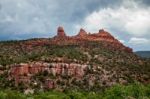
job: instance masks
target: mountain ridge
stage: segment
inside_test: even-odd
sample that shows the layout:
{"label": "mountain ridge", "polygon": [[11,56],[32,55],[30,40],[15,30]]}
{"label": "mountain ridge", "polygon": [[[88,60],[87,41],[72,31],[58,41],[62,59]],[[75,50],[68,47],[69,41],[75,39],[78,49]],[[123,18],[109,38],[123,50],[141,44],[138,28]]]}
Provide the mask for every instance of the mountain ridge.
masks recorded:
{"label": "mountain ridge", "polygon": [[150,58],[150,51],[136,51],[135,53],[139,56],[145,58]]}

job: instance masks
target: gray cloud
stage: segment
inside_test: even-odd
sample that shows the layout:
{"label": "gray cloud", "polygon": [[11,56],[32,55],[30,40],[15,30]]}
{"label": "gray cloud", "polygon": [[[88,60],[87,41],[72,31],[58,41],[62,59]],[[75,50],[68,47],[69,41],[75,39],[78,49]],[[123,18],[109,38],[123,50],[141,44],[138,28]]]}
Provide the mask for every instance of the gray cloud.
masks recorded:
{"label": "gray cloud", "polygon": [[140,3],[146,6],[150,6],[150,0],[139,0]]}
{"label": "gray cloud", "polygon": [[0,15],[0,25],[1,33],[19,33],[33,33],[37,32],[38,33],[47,33],[51,32],[53,35],[55,32],[55,30],[58,25],[64,25],[68,31],[70,33],[75,30],[73,29],[74,25],[81,22],[84,18],[86,16],[94,11],[98,10],[99,8],[112,7],[115,5],[120,4],[119,0],[81,0],[72,0],[74,1],[66,0],[41,0],[15,0],[1,0],[0,2],[1,6]]}

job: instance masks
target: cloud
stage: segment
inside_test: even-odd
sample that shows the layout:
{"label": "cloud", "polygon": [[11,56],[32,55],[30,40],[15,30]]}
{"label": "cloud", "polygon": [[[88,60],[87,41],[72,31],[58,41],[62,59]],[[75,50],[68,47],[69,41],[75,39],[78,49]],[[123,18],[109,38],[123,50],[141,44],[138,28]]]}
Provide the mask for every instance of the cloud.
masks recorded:
{"label": "cloud", "polygon": [[144,6],[150,6],[150,0],[137,0],[138,2]]}
{"label": "cloud", "polygon": [[141,51],[146,50],[150,50],[150,45],[149,47],[150,43],[150,40],[146,38],[141,38],[134,37],[130,38],[130,39],[128,43],[131,47],[132,45],[132,47],[134,50],[135,51]]}
{"label": "cloud", "polygon": [[135,36],[139,37],[146,36],[148,35],[150,38],[149,30],[150,32],[150,8],[142,8],[137,4],[139,3],[132,2],[129,0],[131,2],[127,3],[129,2],[122,3],[125,4],[118,8],[109,8],[101,9],[98,11],[93,12],[93,13],[86,17],[83,23],[76,26],[76,28],[83,27],[84,27],[90,31],[94,31],[100,29],[100,28],[104,28],[110,31],[116,30],[120,30],[120,32],[125,33],[127,33],[127,35]]}
{"label": "cloud", "polygon": [[[26,34],[30,35],[33,33],[39,34],[43,34],[43,36],[47,35],[49,33],[50,35],[54,35],[56,33],[56,29],[59,25],[63,25],[66,29],[69,34],[70,34],[75,31],[74,26],[76,24],[77,24],[83,20],[85,16],[100,8],[102,8],[110,6],[114,6],[115,4],[119,4],[119,1],[121,0],[113,0],[110,2],[108,3],[109,0],[72,0],[74,1],[66,0],[22,0],[0,0],[0,33],[6,34],[8,36],[7,34],[11,34],[12,33],[16,35],[17,36],[16,34],[20,35],[21,34]],[[112,1],[118,1],[116,3]]]}
{"label": "cloud", "polygon": [[[121,5],[122,6],[114,7],[109,7],[95,11],[86,17],[85,18],[83,22],[82,20],[82,23],[76,25],[75,28],[78,29],[82,27],[89,31],[93,33],[97,32],[98,30],[102,28],[111,33],[124,44],[133,48],[136,50],[141,49],[139,45],[139,47],[134,46],[133,43],[135,44],[144,44],[141,48],[150,49],[150,46],[148,46],[150,43],[146,40],[150,38],[150,32],[149,34],[150,28],[150,6],[145,5],[145,3],[146,1],[141,2],[140,0],[124,0]],[[141,39],[144,38],[146,39]]]}
{"label": "cloud", "polygon": [[130,39],[129,42],[130,44],[137,45],[141,45],[146,44],[146,45],[150,43],[150,40],[149,40],[145,38],[138,38],[134,37]]}

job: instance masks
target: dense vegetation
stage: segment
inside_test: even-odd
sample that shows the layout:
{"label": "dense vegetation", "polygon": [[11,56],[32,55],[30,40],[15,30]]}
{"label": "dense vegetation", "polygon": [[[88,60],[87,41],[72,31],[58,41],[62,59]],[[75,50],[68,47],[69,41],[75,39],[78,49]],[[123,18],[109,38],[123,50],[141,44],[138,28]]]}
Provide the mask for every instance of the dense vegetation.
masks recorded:
{"label": "dense vegetation", "polygon": [[61,57],[69,59],[77,59],[82,61],[87,59],[86,57],[80,50],[77,46],[73,45],[62,46],[50,45],[45,45],[39,46],[37,45],[30,48],[28,44],[26,46],[25,42],[27,41],[9,41],[5,42],[0,42],[0,48],[1,46],[0,53],[0,65],[4,65],[3,66],[11,64],[24,62],[33,61],[38,61],[42,60],[46,61],[52,58],[52,59],[56,57]]}
{"label": "dense vegetation", "polygon": [[150,85],[145,85],[147,86],[138,83],[134,83],[126,86],[121,85],[117,85],[105,90],[106,91],[100,92],[89,92],[73,90],[62,92],[55,91],[41,92],[38,93],[25,95],[25,94],[16,91],[8,90],[1,90],[0,93],[0,99],[149,99],[150,97]]}
{"label": "dense vegetation", "polygon": [[[48,44],[38,45],[38,43],[34,45],[35,42],[28,40],[26,41],[12,41],[0,42],[0,65],[4,65],[3,66],[11,64],[24,62],[33,61],[38,61],[42,60],[46,61],[50,59],[51,58],[61,57],[74,60],[74,59],[86,62],[89,61],[93,62],[97,62],[98,64],[102,62],[104,63],[117,62],[123,64],[127,64],[134,65],[138,64],[137,61],[138,61],[137,56],[131,53],[127,53],[123,51],[115,50],[113,48],[109,48],[110,46],[109,44],[105,44],[101,42],[87,42],[82,45],[64,45],[60,46],[58,45],[54,45]],[[102,61],[98,59],[100,57],[104,59],[104,61]],[[133,60],[135,61],[130,61]],[[30,44],[31,42],[31,46]],[[96,58],[97,56],[97,60]],[[32,44],[33,43],[33,46]]]}

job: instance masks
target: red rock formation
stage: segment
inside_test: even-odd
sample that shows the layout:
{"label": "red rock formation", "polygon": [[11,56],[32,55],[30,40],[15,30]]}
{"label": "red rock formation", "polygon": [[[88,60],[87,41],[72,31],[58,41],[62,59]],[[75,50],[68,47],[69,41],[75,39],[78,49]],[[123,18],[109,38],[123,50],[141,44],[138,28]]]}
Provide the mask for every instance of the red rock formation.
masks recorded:
{"label": "red rock formation", "polygon": [[87,32],[83,29],[81,28],[77,36],[77,37],[82,38],[86,38],[86,36],[88,36]]}
{"label": "red rock formation", "polygon": [[102,41],[112,43],[116,43],[121,44],[118,40],[114,38],[111,34],[106,31],[105,32],[102,28],[101,31],[100,29],[98,33],[89,34],[87,38],[89,41]]}
{"label": "red rock formation", "polygon": [[100,32],[96,35],[101,35],[99,36],[105,40],[109,40],[107,39],[114,41],[115,39],[111,34],[106,31],[105,31],[102,29],[98,31]]}
{"label": "red rock formation", "polygon": [[123,45],[123,44],[108,32],[103,29],[99,30],[99,32],[97,33],[93,33],[87,34],[87,32],[83,29],[81,28],[79,32],[76,36],[67,36],[63,28],[64,27],[58,27],[57,34],[57,35],[49,40],[50,39],[33,39],[20,44],[20,47],[23,49],[30,51],[35,47],[33,46],[42,46],[47,45],[51,46],[51,44],[58,45],[73,45],[73,44],[77,45],[82,44],[86,44],[87,41],[104,42],[104,45],[106,42],[106,46],[108,46],[111,48],[109,49],[113,48],[112,50],[120,50],[132,53],[132,49]]}
{"label": "red rock formation", "polygon": [[66,37],[65,31],[64,31],[63,27],[58,27],[57,32],[57,37]]}
{"label": "red rock formation", "polygon": [[12,76],[17,76],[22,75],[20,76],[25,75],[27,75],[29,72],[28,64],[21,64],[17,65],[12,65],[12,68],[10,70]]}
{"label": "red rock formation", "polygon": [[64,75],[73,76],[78,78],[82,78],[85,73],[86,70],[88,66],[86,65],[82,65],[74,63],[69,64],[65,63],[46,63],[38,62],[34,63],[35,62],[27,64],[12,65],[10,71],[9,70],[10,76],[10,78],[14,78],[17,85],[20,82],[30,82],[30,77],[34,76],[36,74],[46,71],[49,73],[55,75],[53,76],[60,75]]}
{"label": "red rock formation", "polygon": [[80,29],[79,33],[75,36],[70,36],[72,37],[66,36],[66,35],[63,28],[61,27],[59,27],[58,30],[57,37],[56,35],[53,39],[52,37],[51,43],[54,44],[66,45],[69,44],[78,44],[83,43],[87,41],[94,41],[108,43],[106,44],[110,46],[108,47],[112,47],[113,49],[120,50],[128,52],[132,52],[132,49],[123,45],[123,44],[108,32],[103,29],[99,30],[99,32],[98,33],[94,33],[88,34],[87,33],[84,29]]}
{"label": "red rock formation", "polygon": [[79,32],[76,36],[67,36],[63,28],[64,27],[58,27],[57,34],[57,35],[49,40],[47,39],[42,39],[30,40],[20,45],[22,49],[24,49],[29,50],[29,51],[33,49],[34,46],[38,46],[49,45],[53,44],[55,45],[59,44],[57,45],[62,45],[83,44],[87,42],[85,41],[92,41],[101,42],[108,43],[105,45],[110,45],[108,46],[114,48],[112,49],[120,50],[128,52],[132,52],[132,49],[123,45],[123,44],[108,32],[102,29],[97,33],[93,33],[87,34],[87,32],[83,29],[81,28]]}

